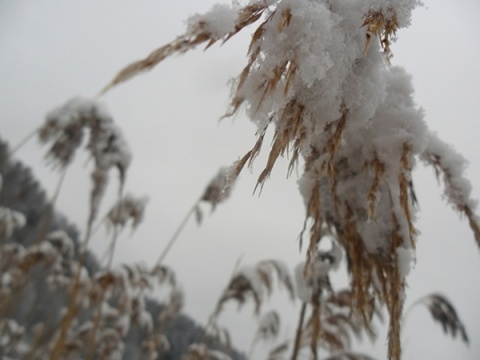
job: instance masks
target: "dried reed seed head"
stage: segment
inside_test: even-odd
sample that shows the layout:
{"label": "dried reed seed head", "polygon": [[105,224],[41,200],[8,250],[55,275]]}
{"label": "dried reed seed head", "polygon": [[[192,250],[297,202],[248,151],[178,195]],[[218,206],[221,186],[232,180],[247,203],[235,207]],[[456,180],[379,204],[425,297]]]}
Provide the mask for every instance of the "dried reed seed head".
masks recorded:
{"label": "dried reed seed head", "polygon": [[241,306],[245,303],[247,299],[251,297],[255,304],[255,314],[259,313],[262,301],[262,290],[258,286],[258,284],[253,283],[248,277],[243,274],[238,274],[231,280],[228,287],[224,292],[217,305],[217,309],[221,309],[222,305],[226,302],[230,300],[236,300]]}
{"label": "dried reed seed head", "polygon": [[[274,273],[277,278],[279,287],[285,286],[292,300],[295,298],[295,292],[293,283],[293,279],[289,268],[281,261],[273,259],[270,259],[261,261],[257,264],[257,272],[262,270],[267,276],[266,276],[265,280],[268,280],[268,283],[273,284],[274,279],[273,278]],[[271,287],[271,285],[268,286]]]}
{"label": "dried reed seed head", "polygon": [[47,156],[62,169],[71,163],[76,150],[81,144],[85,130],[89,131],[90,137],[87,147],[95,161],[95,167],[92,174],[93,184],[91,195],[89,226],[91,226],[96,217],[99,205],[105,190],[109,170],[114,166],[118,169],[120,177],[120,187],[122,188],[125,181],[126,172],[131,160],[131,154],[121,133],[114,123],[109,113],[98,103],[92,100],[79,98],[73,98],[61,106],[53,110],[47,115],[45,123],[40,129],[39,134],[40,140],[44,143],[53,142]]}
{"label": "dried reed seed head", "polygon": [[224,167],[220,168],[217,174],[210,182],[206,188],[200,200],[210,203],[212,206],[212,210],[214,210],[217,204],[227,199],[230,195],[235,181],[238,175],[235,170],[235,163],[233,167],[227,168]]}
{"label": "dried reed seed head", "polygon": [[38,245],[30,246],[32,247],[27,248],[23,255],[19,260],[18,264],[18,268],[25,273],[28,272],[38,265],[50,266],[60,259],[59,253],[49,242],[43,242]]}
{"label": "dried reed seed head", "polygon": [[121,289],[125,287],[125,283],[123,277],[119,274],[115,272],[111,271],[102,271],[96,275],[94,279],[95,283],[99,285],[102,289],[106,290],[112,288],[119,288]]}
{"label": "dried reed seed head", "polygon": [[429,310],[431,315],[435,321],[439,322],[442,326],[443,330],[446,334],[451,334],[455,338],[458,332],[463,341],[468,344],[470,342],[464,326],[451,302],[445,297],[439,294],[431,294],[422,299],[422,303],[426,305]]}
{"label": "dried reed seed head", "polygon": [[107,218],[108,222],[111,226],[123,228],[130,219],[132,224],[132,229],[135,229],[143,220],[145,209],[146,204],[148,200],[146,197],[136,198],[131,195],[127,195],[118,201],[107,214]]}
{"label": "dried reed seed head", "polygon": [[176,279],[175,272],[170,268],[166,266],[162,265],[157,265],[151,270],[150,274],[151,276],[156,278],[159,284],[161,285],[166,283],[175,288],[177,284]]}
{"label": "dried reed seed head", "polygon": [[256,335],[255,337],[261,339],[265,340],[272,339],[276,338],[279,333],[280,329],[280,317],[277,312],[272,310],[266,313],[260,318]]}
{"label": "dried reed seed head", "polygon": [[241,305],[250,298],[253,299],[255,306],[255,314],[259,314],[260,308],[264,299],[264,294],[270,295],[272,291],[275,274],[279,284],[286,287],[292,300],[294,296],[293,282],[288,268],[281,262],[277,260],[265,260],[260,262],[253,266],[244,267],[236,272],[217,304],[217,314],[221,311],[222,305],[229,300],[236,300]]}
{"label": "dried reed seed head", "polygon": [[140,289],[152,289],[151,278],[152,276],[150,272],[147,267],[142,264],[135,264],[131,265],[127,264],[122,264],[121,269],[126,272],[127,276],[128,283],[130,287]]}

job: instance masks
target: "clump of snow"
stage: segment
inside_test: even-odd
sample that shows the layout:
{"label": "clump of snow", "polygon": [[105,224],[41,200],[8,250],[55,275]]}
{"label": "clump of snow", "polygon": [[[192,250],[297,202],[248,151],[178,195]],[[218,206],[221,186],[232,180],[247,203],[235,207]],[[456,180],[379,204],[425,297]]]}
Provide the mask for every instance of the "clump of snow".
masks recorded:
{"label": "clump of snow", "polygon": [[313,296],[321,296],[324,290],[330,290],[330,285],[328,277],[330,271],[339,269],[343,255],[342,250],[335,240],[331,240],[332,247],[329,251],[318,250],[307,266],[305,262],[301,262],[295,267],[294,272],[297,296],[305,303],[310,303]]}
{"label": "clump of snow", "polygon": [[197,34],[199,31],[208,33],[214,38],[219,39],[231,32],[235,30],[235,27],[238,16],[237,9],[232,6],[221,4],[215,4],[210,11],[203,15],[197,14],[190,17],[187,22],[188,26],[187,29],[187,33]]}
{"label": "clump of snow", "polygon": [[307,303],[311,302],[313,292],[311,286],[308,285],[304,276],[304,272],[305,262],[301,262],[295,266],[294,272],[296,288],[296,293],[298,297],[302,302]]}
{"label": "clump of snow", "polygon": [[66,232],[62,230],[56,230],[48,234],[46,239],[51,243],[52,243],[54,247],[58,249],[59,252],[68,256],[68,257],[72,257],[74,253],[74,242]]}
{"label": "clump of snow", "polygon": [[398,247],[396,251],[397,255],[397,264],[398,262],[399,271],[402,277],[407,277],[410,272],[414,258],[413,250],[411,249],[407,249],[403,247]]}
{"label": "clump of snow", "polygon": [[14,230],[19,229],[25,226],[26,220],[25,216],[21,213],[10,209],[5,207],[0,207],[0,237],[8,238],[12,235]]}
{"label": "clump of snow", "polygon": [[444,195],[446,199],[452,206],[457,207],[467,205],[473,210],[477,207],[477,202],[471,198],[472,187],[469,181],[463,175],[467,165],[467,162],[463,156],[456,152],[454,148],[440,140],[435,133],[429,133],[426,144],[426,148],[420,159],[425,163],[434,166],[438,177],[442,177],[445,186],[444,191]]}

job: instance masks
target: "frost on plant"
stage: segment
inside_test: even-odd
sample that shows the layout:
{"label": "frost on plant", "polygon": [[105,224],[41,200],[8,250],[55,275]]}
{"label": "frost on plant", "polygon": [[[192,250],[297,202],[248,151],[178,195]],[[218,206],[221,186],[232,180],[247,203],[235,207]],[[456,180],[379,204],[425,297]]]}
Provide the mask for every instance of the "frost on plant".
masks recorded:
{"label": "frost on plant", "polygon": [[47,114],[45,121],[38,133],[40,141],[45,144],[51,144],[47,156],[53,164],[63,169],[69,165],[73,160],[75,152],[82,143],[84,132],[88,130],[89,138],[87,148],[95,163],[95,167],[92,173],[93,187],[91,195],[91,206],[89,223],[91,224],[96,217],[99,205],[105,191],[108,180],[108,173],[111,168],[117,168],[119,173],[121,189],[125,181],[126,173],[131,160],[131,154],[120,130],[114,122],[111,116],[103,106],[93,100],[76,97],[71,99],[61,106],[54,109]]}
{"label": "frost on plant", "polygon": [[[403,310],[405,279],[415,247],[416,232],[415,225],[416,214],[411,177],[418,160],[432,166],[445,183],[445,194],[448,202],[467,217],[476,239],[480,245],[479,221],[475,214],[476,202],[470,198],[470,184],[463,177],[463,160],[427,129],[422,110],[414,103],[410,78],[402,68],[389,65],[392,55],[391,40],[397,30],[410,24],[412,10],[419,4],[417,0],[316,1],[302,0],[251,1],[244,7],[217,5],[206,15],[195,15],[189,19],[187,32],[172,42],[156,50],[145,59],[136,62],[121,70],[106,89],[152,67],[174,53],[183,53],[203,43],[208,47],[220,40],[226,41],[248,25],[259,22],[253,33],[247,56],[247,64],[235,82],[228,116],[235,114],[241,107],[258,127],[259,138],[252,149],[236,162],[232,174],[238,174],[247,163],[251,164],[260,150],[267,128],[273,128],[274,135],[267,162],[258,179],[258,185],[263,186],[279,157],[290,153],[290,170],[302,159],[304,170],[298,183],[307,209],[303,235],[308,229],[309,237],[306,261],[303,267],[303,276],[307,278],[310,272],[318,270],[318,245],[325,235],[332,235],[344,249],[351,279],[352,309],[368,326],[373,300],[378,300],[387,306],[390,315],[389,358],[400,359],[400,318]],[[244,272],[231,291],[241,289],[250,292],[258,305],[260,291],[252,272]]]}

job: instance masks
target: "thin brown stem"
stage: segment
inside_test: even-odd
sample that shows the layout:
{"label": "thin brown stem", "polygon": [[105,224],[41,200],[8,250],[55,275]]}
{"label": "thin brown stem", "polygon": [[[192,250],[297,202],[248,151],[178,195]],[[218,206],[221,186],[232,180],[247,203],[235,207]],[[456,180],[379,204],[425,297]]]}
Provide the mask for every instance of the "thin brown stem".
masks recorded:
{"label": "thin brown stem", "polygon": [[292,360],[296,360],[298,355],[301,343],[301,340],[303,325],[305,317],[306,308],[307,304],[303,302],[301,308],[299,317],[299,321],[297,327],[294,345],[293,351],[290,359]]}
{"label": "thin brown stem", "polygon": [[162,252],[156,263],[156,265],[160,265],[162,263],[172,247],[178,238],[178,237],[186,225],[186,224],[190,218],[195,212],[195,210],[198,205],[200,201],[199,199],[192,207],[188,212],[182,221],[169,241]]}
{"label": "thin brown stem", "polygon": [[39,128],[35,129],[35,130],[28,134],[14,146],[13,146],[9,152],[10,157],[11,156],[21,148],[37,134],[39,130]]}

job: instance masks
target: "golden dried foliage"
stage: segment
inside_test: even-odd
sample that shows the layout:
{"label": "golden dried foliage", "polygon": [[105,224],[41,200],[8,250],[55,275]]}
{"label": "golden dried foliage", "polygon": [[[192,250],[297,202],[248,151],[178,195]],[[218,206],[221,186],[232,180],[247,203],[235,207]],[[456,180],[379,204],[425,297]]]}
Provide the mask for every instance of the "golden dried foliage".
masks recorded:
{"label": "golden dried foliage", "polygon": [[304,107],[293,99],[287,104],[280,117],[280,125],[276,129],[265,169],[261,173],[258,178],[256,187],[260,185],[262,187],[265,181],[270,174],[278,157],[284,155],[288,150],[291,143],[297,146],[294,150],[294,153],[299,151],[299,147],[301,144],[301,140],[303,132],[302,118],[304,113]]}
{"label": "golden dried foliage", "polygon": [[379,160],[377,156],[375,156],[373,161],[365,165],[366,170],[371,169],[373,170],[374,174],[373,180],[367,196],[368,204],[368,214],[370,218],[375,219],[376,215],[376,207],[378,199],[378,193],[381,180],[385,172],[385,165]]}
{"label": "golden dried foliage", "polygon": [[[118,72],[111,82],[104,87],[99,94],[103,94],[119,84],[132,78],[142,72],[150,70],[165,59],[175,54],[181,54],[193,49],[203,43],[207,43],[206,48],[208,48],[220,40],[215,34],[210,33],[206,27],[204,22],[199,21],[196,25],[193,33],[180,36],[172,42],[161,47],[153,51],[144,59],[131,63]],[[236,23],[234,29],[223,37],[223,42],[225,42],[244,28],[258,20],[260,18],[267,7],[267,5],[260,3],[249,5],[239,9]]]}
{"label": "golden dried foliage", "polygon": [[412,166],[409,159],[411,158],[411,149],[409,145],[405,143],[403,146],[402,154],[400,160],[401,168],[398,179],[400,191],[400,198],[399,198],[402,209],[403,210],[405,219],[407,222],[410,234],[410,242],[413,248],[415,248],[415,242],[416,230],[413,224],[413,220],[410,208],[411,208],[410,187]]}
{"label": "golden dried foliage", "polygon": [[382,11],[370,11],[364,16],[364,20],[362,27],[367,27],[365,47],[364,50],[364,54],[366,54],[371,44],[372,37],[376,36],[379,40],[388,61],[393,57],[390,46],[392,36],[394,36],[399,28],[398,20],[395,12],[390,8],[387,15]]}

